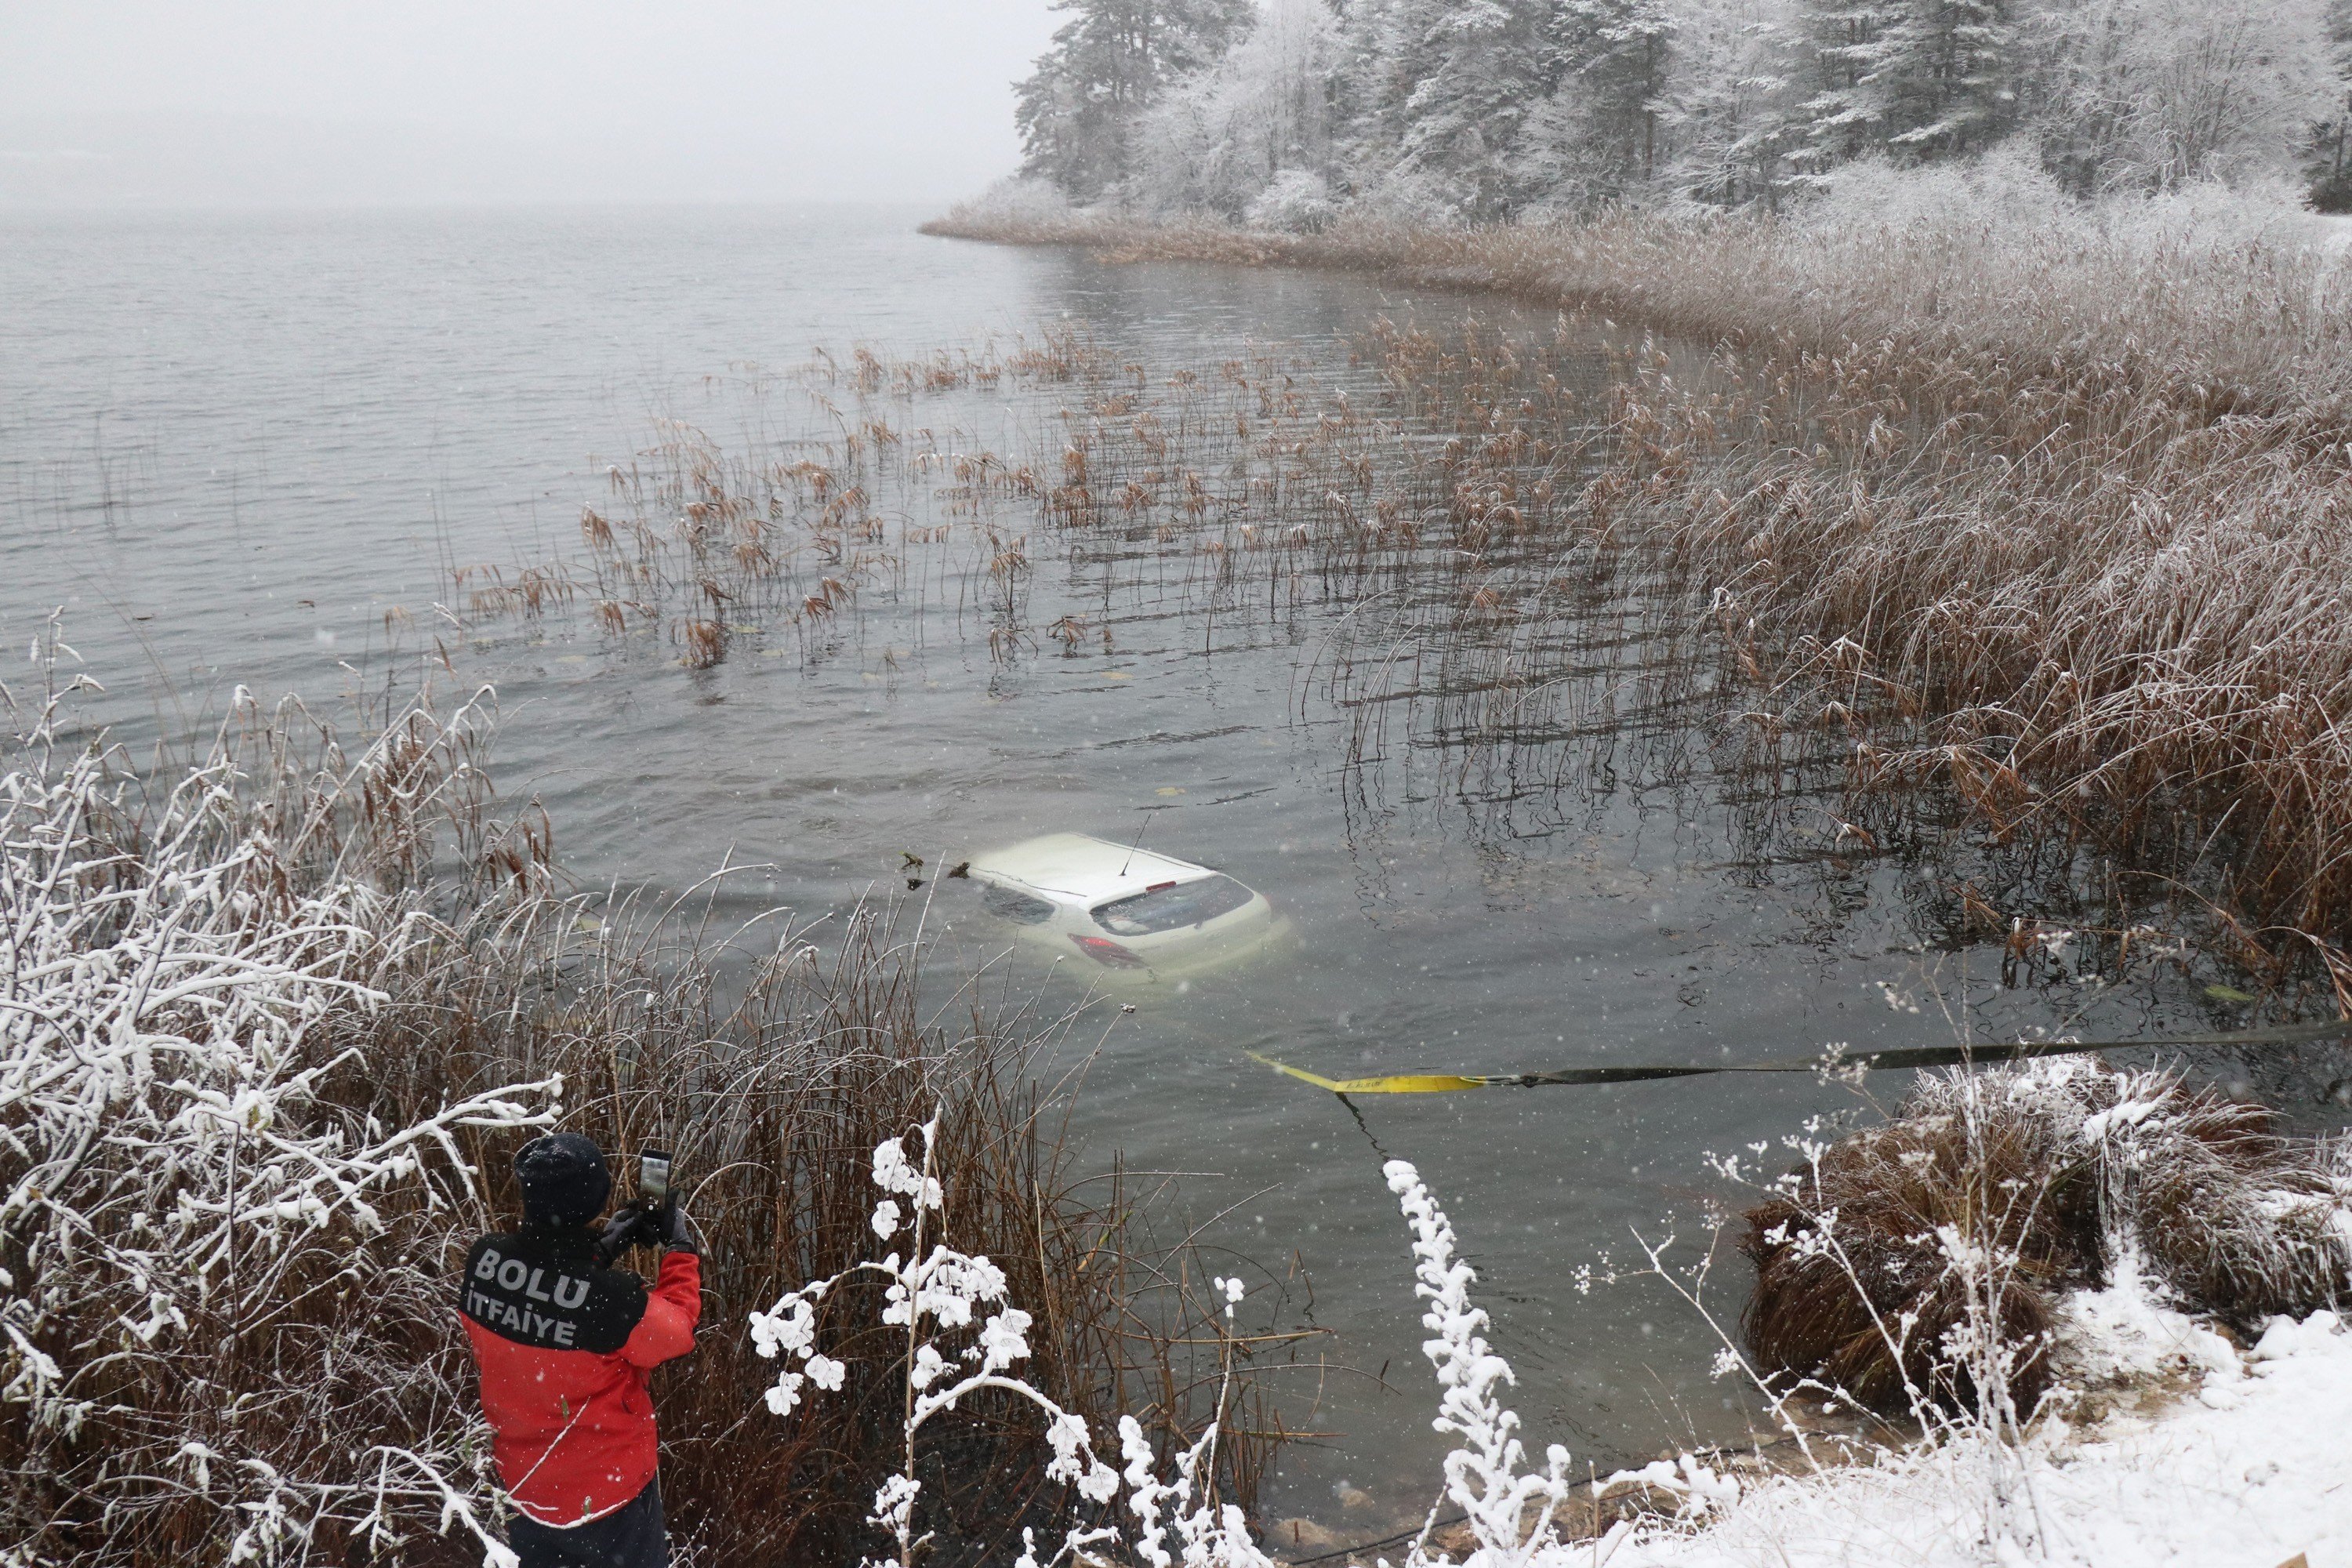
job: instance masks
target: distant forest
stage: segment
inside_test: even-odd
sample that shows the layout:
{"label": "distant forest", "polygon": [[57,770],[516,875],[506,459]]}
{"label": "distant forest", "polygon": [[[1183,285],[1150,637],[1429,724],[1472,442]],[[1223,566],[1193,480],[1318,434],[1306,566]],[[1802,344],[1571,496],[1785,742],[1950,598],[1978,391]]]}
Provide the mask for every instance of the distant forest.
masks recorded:
{"label": "distant forest", "polygon": [[1152,214],[1203,213],[1288,228],[1312,228],[1349,208],[1428,222],[1492,221],[1622,205],[1774,206],[1832,183],[1839,167],[1866,159],[1917,166],[2005,152],[2082,195],[2163,191],[2197,180],[2294,180],[2322,211],[2352,211],[2352,0],[1059,0],[1068,17],[1017,93],[1027,173],[1076,203]]}

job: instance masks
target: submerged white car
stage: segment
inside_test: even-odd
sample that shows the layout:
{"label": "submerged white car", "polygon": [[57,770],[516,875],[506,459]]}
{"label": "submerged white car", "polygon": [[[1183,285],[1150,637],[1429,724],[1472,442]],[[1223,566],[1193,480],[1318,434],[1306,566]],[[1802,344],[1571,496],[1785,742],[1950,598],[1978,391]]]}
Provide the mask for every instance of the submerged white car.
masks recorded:
{"label": "submerged white car", "polygon": [[1132,978],[1177,978],[1237,962],[1262,950],[1287,928],[1265,897],[1221,872],[1154,852],[1073,832],[1036,837],[969,861],[968,876],[980,885],[986,910],[1015,924],[1024,938],[1066,954],[1077,953]]}

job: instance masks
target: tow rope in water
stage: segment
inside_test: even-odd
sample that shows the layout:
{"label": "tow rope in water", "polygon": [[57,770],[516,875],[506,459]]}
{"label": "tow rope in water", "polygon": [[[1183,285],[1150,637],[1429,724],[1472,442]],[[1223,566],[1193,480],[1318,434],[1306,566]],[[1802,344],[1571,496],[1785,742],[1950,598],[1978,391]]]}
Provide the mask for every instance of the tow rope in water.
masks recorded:
{"label": "tow rope in water", "polygon": [[2146,1039],[2097,1041],[2028,1041],[1898,1048],[1748,1063],[1699,1066],[1613,1066],[1500,1075],[1407,1074],[1345,1079],[1328,1079],[1251,1051],[1252,1058],[1299,1080],[1339,1095],[1449,1093],[1479,1089],[1605,1085],[1725,1074],[1810,1073],[1916,1068],[2086,1054],[2109,1050],[2176,1047],[2292,1046],[2352,1036],[2352,1017],[2324,1022],[2236,1032],[2177,1036]]}

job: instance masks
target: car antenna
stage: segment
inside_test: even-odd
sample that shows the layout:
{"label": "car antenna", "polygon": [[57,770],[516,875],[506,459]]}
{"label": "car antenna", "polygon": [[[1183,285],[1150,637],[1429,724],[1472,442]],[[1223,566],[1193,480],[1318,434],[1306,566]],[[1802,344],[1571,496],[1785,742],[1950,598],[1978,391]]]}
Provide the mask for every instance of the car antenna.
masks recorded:
{"label": "car antenna", "polygon": [[1118,876],[1122,879],[1126,877],[1134,854],[1138,851],[1150,826],[1150,816],[1147,812],[1144,822],[1129,851]]}

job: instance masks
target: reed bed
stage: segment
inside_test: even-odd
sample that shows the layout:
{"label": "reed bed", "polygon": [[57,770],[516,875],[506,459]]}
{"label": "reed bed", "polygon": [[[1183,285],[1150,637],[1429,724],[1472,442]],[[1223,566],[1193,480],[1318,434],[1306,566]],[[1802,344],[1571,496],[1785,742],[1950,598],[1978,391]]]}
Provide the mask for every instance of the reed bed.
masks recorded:
{"label": "reed bed", "polygon": [[[1901,224],[1614,217],[1579,226],[1433,233],[1359,226],[1298,237],[1077,217],[1031,229],[967,214],[936,231],[1091,246],[1112,256],[1365,268],[1411,283],[1496,291],[1563,305],[1579,329],[1546,348],[1391,333],[1380,361],[1401,426],[1454,431],[1444,448],[1386,465],[1381,498],[1323,489],[1328,506],[1371,512],[1454,551],[1455,627],[1416,637],[1383,668],[1443,650],[1434,732],[1517,741],[1544,726],[1460,724],[1463,692],[1559,690],[1559,662],[1523,655],[1531,627],[1586,626],[1586,608],[1546,586],[1578,573],[1631,585],[1646,568],[1667,596],[1714,621],[1727,689],[1746,688],[1732,747],[1751,784],[1842,754],[1854,795],[1842,805],[1795,795],[1838,848],[1861,853],[1964,825],[1994,849],[1992,881],[2105,880],[2109,906],[2200,905],[2226,955],[2266,975],[2315,960],[2341,994],[2351,903],[2345,607],[2351,268],[2319,250],[2106,217],[1992,226],[1969,212]],[[1615,370],[1602,406],[1564,394],[1597,341],[1615,342]],[[1996,930],[2023,918],[1987,898],[1964,921]]]}
{"label": "reed bed", "polygon": [[2215,221],[2149,205],[2020,211],[1980,184],[1929,182],[1883,217],[1856,204],[1807,217],[1617,213],[1585,221],[1443,230],[1357,218],[1309,236],[1245,230],[1211,222],[1153,223],[1109,214],[1004,214],[971,203],[924,226],[927,234],[1003,243],[1082,246],[1112,261],[1178,260],[1366,271],[1410,287],[1506,296],[1637,323],[1682,339],[1833,355],[1885,342],[1904,357],[1977,356],[2091,372],[2143,395],[2159,390],[2210,418],[2231,413],[2290,414],[2340,421],[2352,396],[2352,329],[2345,312],[2352,265],[2245,215]]}
{"label": "reed bed", "polygon": [[[856,649],[894,674],[897,656],[860,642],[878,625],[920,636],[925,607],[952,605],[962,637],[1003,664],[1112,649],[1130,628],[1176,618],[1204,653],[1302,645],[1297,715],[1338,719],[1351,814],[1369,821],[1398,799],[1444,802],[1486,840],[1554,822],[1580,792],[1612,782],[1717,790],[1748,859],[1942,858],[1927,893],[1954,942],[2000,937],[2028,957],[2037,928],[2068,921],[2110,968],[2185,925],[2267,984],[2345,986],[2352,914],[2352,764],[2341,731],[2352,661],[2343,609],[2347,468],[2336,272],[2308,253],[2054,226],[1991,246],[1950,226],[1821,234],[1750,219],[1696,226],[1623,217],[1580,229],[1408,236],[1365,230],[1292,239],[1213,230],[1132,230],[1134,240],[1261,263],[1417,256],[1467,287],[1473,255],[1511,261],[1485,285],[1588,302],[1538,334],[1370,321],[1352,364],[1315,366],[1256,347],[1214,365],[1147,368],[1071,332],[1013,353],[814,361],[801,383],[834,434],[793,449],[727,452],[698,430],[672,426],[583,521],[597,626],[667,641],[694,668],[790,637],[811,663]],[[978,389],[1023,411],[1010,426],[958,421],[957,395]],[[1541,257],[1578,277],[1640,281],[1635,293],[1528,281]],[[1650,336],[1598,313],[1622,305],[1717,345]]]}
{"label": "reed bed", "polygon": [[[61,745],[55,693],[11,749],[0,805],[9,1008],[0,1021],[0,1473],[11,1547],[41,1563],[479,1561],[498,1510],[450,1280],[470,1236],[515,1213],[508,1162],[541,1126],[576,1127],[615,1151],[658,1139],[677,1149],[707,1250],[705,1325],[696,1357],[660,1374],[667,1503],[688,1562],[845,1560],[870,1543],[871,1478],[897,1468],[903,1340],[860,1344],[842,1394],[787,1424],[755,1413],[772,1371],[752,1353],[745,1315],[801,1281],[865,1256],[872,1146],[940,1112],[944,1237],[995,1258],[1038,1318],[1031,1379],[1094,1419],[1130,1413],[1171,1449],[1195,1439],[1231,1342],[1189,1254],[1150,1241],[1155,1194],[1074,1171],[1057,1131],[1064,1104],[1033,1076],[1081,1020],[1032,1016],[1016,998],[924,985],[921,943],[892,910],[857,910],[831,931],[768,921],[721,932],[684,909],[562,896],[543,818],[495,816],[480,756],[492,727],[487,706],[406,710],[354,755],[300,709],[241,710],[192,769],[142,773],[102,746]],[[926,1458],[928,1519],[945,1561],[995,1560],[1023,1524],[1048,1524],[1067,1503],[1034,1423],[975,1399]],[[1227,1405],[1220,1485],[1246,1504],[1279,1426],[1250,1394]]]}

